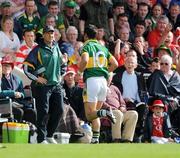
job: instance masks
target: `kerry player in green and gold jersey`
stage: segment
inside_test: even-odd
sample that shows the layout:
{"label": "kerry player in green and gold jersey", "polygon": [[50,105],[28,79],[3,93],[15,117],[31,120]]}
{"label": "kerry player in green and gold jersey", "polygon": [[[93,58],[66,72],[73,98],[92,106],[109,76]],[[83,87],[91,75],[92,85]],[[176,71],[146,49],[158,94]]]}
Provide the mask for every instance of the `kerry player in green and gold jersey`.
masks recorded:
{"label": "kerry player in green and gold jersey", "polygon": [[106,96],[107,92],[107,84],[108,76],[109,72],[112,72],[118,65],[117,61],[116,60],[109,52],[107,48],[103,46],[95,39],[96,33],[97,28],[93,25],[89,25],[86,29],[85,27],[85,32],[84,37],[86,41],[84,45],[80,54],[81,56],[81,61],[79,64],[79,73],[83,72],[83,78],[85,82],[86,85],[83,93],[83,97],[85,109],[86,116],[88,120],[92,122],[92,130],[93,132],[92,143],[99,143],[100,127],[100,121],[99,117],[108,117],[114,124],[116,120],[111,110],[109,110],[101,109],[103,101],[105,101]]}

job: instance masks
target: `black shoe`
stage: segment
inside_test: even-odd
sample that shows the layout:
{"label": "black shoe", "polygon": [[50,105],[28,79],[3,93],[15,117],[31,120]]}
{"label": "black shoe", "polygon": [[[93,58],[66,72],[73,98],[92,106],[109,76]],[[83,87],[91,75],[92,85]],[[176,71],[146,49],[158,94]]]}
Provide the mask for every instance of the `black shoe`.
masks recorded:
{"label": "black shoe", "polygon": [[127,139],[120,139],[120,143],[131,143],[133,142]]}
{"label": "black shoe", "polygon": [[112,123],[115,124],[116,123],[116,119],[113,113],[111,108],[106,111],[107,116]]}

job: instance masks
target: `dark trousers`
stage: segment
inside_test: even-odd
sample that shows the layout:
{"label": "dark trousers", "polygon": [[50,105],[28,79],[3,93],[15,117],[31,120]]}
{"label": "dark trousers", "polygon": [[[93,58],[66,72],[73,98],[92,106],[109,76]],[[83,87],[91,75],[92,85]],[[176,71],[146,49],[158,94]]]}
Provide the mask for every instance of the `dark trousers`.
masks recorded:
{"label": "dark trousers", "polygon": [[36,100],[37,118],[37,135],[38,133],[37,139],[38,143],[39,143],[46,139],[46,137],[52,137],[57,127],[61,116],[62,116],[63,112],[63,98],[62,89],[60,85],[50,86],[33,86],[32,84],[32,92],[33,96]]}
{"label": "dark trousers", "polygon": [[22,122],[23,120],[26,121],[30,122],[35,125],[36,125],[36,113],[34,109],[30,108],[21,108],[13,107],[12,109],[13,111],[14,119],[18,121],[18,122]]}

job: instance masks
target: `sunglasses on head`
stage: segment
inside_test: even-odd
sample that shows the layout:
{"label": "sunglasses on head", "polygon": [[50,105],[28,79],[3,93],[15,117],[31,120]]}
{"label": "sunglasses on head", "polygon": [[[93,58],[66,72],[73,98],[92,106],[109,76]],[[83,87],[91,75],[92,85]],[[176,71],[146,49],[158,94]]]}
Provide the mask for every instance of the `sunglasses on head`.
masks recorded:
{"label": "sunglasses on head", "polygon": [[166,65],[166,66],[170,64],[166,63],[160,63],[160,65]]}

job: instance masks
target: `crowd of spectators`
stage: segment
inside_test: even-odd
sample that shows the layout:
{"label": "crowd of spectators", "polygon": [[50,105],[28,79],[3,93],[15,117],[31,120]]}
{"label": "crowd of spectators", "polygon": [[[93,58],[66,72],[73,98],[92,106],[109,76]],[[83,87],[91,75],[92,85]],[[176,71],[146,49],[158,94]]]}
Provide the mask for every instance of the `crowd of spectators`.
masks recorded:
{"label": "crowd of spectators", "polygon": [[[55,29],[55,40],[58,44],[62,54],[67,54],[68,58],[67,64],[62,72],[62,83],[64,79],[64,84],[66,103],[70,105],[75,112],[79,120],[86,122],[82,98],[83,89],[84,85],[82,76],[78,75],[78,68],[80,60],[80,52],[84,42],[84,33],[85,29],[90,23],[97,27],[96,39],[99,43],[108,48],[110,52],[116,59],[118,63],[118,67],[114,72],[111,83],[109,87],[110,90],[107,97],[107,101],[104,103],[103,108],[111,107],[118,120],[118,124],[112,124],[112,140],[115,142],[120,142],[124,139],[131,143],[135,135],[138,137],[144,135],[144,128],[147,121],[146,118],[150,115],[148,106],[152,105],[153,101],[157,99],[162,99],[163,109],[165,104],[171,107],[174,102],[178,104],[178,96],[180,96],[180,9],[180,0],[60,0],[0,0],[0,58],[6,57],[13,61],[13,68],[14,74],[20,77],[24,86],[29,85],[30,81],[24,74],[22,69],[24,61],[33,48],[43,41],[43,29],[45,25],[52,25]],[[177,105],[169,110],[165,110],[170,117],[171,123],[176,132],[180,134],[180,111]],[[173,98],[174,100],[168,101],[166,96]],[[119,105],[110,105],[119,101]],[[154,136],[159,136],[157,131]]]}

